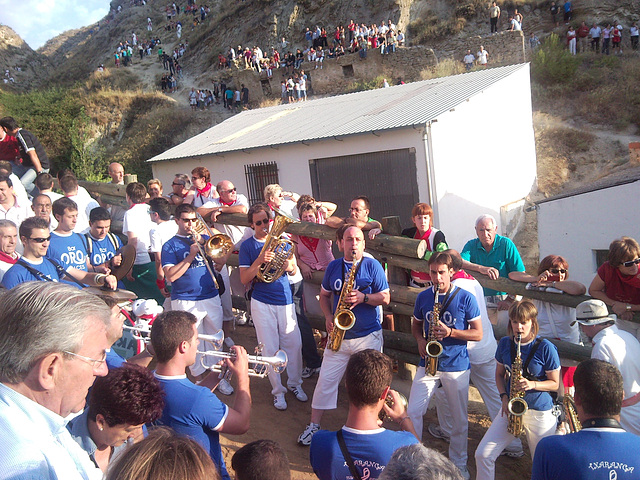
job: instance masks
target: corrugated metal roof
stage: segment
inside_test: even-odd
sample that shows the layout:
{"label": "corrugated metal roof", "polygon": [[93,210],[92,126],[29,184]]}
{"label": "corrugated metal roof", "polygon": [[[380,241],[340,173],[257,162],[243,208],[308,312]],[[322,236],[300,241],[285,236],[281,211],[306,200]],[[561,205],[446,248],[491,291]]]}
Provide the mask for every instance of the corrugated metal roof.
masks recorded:
{"label": "corrugated metal roof", "polygon": [[216,154],[308,141],[423,125],[431,121],[504,78],[523,68],[527,68],[526,63],[472,72],[386,88],[329,97],[303,102],[245,111],[148,160],[152,162],[205,155]]}

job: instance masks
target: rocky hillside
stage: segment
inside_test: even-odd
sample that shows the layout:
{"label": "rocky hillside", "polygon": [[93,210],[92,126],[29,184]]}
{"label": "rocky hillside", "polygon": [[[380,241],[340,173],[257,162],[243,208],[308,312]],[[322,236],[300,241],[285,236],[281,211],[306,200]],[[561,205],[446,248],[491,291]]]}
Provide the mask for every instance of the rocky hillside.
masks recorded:
{"label": "rocky hillside", "polygon": [[[10,83],[3,83],[3,87],[8,89],[21,91],[26,89],[43,85],[49,77],[52,66],[50,58],[33,50],[9,27],[0,24],[0,65],[2,77],[7,79]],[[9,71],[9,77],[5,76],[7,68]],[[9,78],[13,78],[13,82],[9,81]]]}

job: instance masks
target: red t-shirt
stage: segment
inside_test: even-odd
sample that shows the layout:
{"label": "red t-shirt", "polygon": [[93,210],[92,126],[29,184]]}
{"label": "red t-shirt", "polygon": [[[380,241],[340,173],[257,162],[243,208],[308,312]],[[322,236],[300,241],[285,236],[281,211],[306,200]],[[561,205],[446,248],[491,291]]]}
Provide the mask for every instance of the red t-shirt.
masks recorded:
{"label": "red t-shirt", "polygon": [[605,282],[605,292],[607,296],[613,300],[625,303],[636,304],[640,304],[640,276],[631,277],[627,275],[623,275],[618,268],[611,267],[607,261],[597,271],[598,276]]}
{"label": "red t-shirt", "polygon": [[14,161],[20,156],[17,138],[9,135],[5,135],[5,137],[0,143],[0,160]]}

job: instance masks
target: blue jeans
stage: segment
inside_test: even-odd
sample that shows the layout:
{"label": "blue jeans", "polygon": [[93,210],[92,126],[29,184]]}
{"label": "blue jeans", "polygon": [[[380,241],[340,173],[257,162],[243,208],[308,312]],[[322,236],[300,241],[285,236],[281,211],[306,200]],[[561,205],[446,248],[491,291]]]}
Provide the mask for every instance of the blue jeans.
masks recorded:
{"label": "blue jeans", "polygon": [[[13,173],[20,178],[20,180],[28,194],[34,196],[38,193],[36,188],[34,182],[37,176],[36,170],[32,167],[28,167],[21,164],[15,164],[15,162],[12,166]],[[43,169],[42,172],[44,173],[48,173],[50,169]]]}

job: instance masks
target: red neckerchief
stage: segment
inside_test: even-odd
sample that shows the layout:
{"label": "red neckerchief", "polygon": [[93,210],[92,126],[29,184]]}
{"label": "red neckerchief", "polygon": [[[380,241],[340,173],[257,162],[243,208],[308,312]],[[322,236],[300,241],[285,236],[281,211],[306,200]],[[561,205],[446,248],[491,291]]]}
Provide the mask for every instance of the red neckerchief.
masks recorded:
{"label": "red neckerchief", "polygon": [[317,238],[303,236],[299,236],[300,240],[309,250],[315,254],[319,241],[319,239]]}
{"label": "red neckerchief", "polygon": [[620,272],[619,267],[614,269],[615,274],[621,283],[626,284],[632,286],[636,288],[640,288],[640,274],[632,275],[634,276],[625,275]]}
{"label": "red neckerchief", "polygon": [[212,184],[209,182],[208,181],[203,189],[198,189],[196,186],[196,188],[198,195],[203,196],[208,196],[209,193],[212,187]]}
{"label": "red neckerchief", "polygon": [[235,201],[228,202],[230,203],[224,202],[220,197],[220,203],[225,206],[232,206]]}
{"label": "red neckerchief", "polygon": [[3,252],[0,252],[0,261],[7,262],[5,263],[15,264],[17,261],[19,257],[17,256],[14,258],[7,254]]}
{"label": "red neckerchief", "polygon": [[419,233],[419,231],[416,227],[416,232],[414,236],[415,239],[424,240],[427,242],[427,249],[428,251],[432,251],[432,250],[429,239],[431,232],[432,228],[431,227],[421,236]]}
{"label": "red neckerchief", "polygon": [[451,281],[458,279],[475,279],[475,278],[463,270],[462,269],[457,272],[451,277]]}

